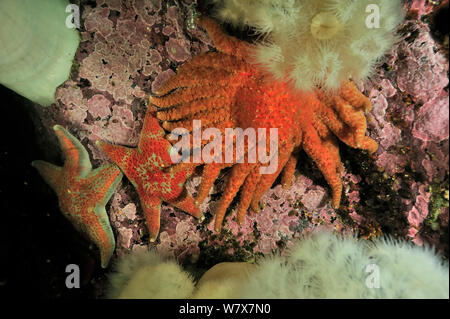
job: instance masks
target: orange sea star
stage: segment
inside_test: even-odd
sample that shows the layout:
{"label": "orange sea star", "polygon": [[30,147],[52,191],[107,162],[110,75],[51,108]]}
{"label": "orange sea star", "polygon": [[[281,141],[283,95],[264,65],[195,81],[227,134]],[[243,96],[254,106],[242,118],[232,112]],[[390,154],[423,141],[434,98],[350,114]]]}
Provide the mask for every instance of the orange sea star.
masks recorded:
{"label": "orange sea star", "polygon": [[106,267],[115,249],[115,242],[105,207],[122,177],[120,170],[114,165],[106,165],[93,170],[86,150],[80,142],[61,126],[55,124],[54,128],[65,157],[64,167],[59,167],[44,161],[33,161],[32,166],[36,168],[48,184],[57,194],[61,211],[79,231],[86,234],[96,245],[100,251],[102,268]]}
{"label": "orange sea star", "polygon": [[164,139],[164,130],[160,127],[157,119],[152,116],[150,109],[148,109],[144,122],[140,137],[138,148],[129,148],[98,141],[97,144],[121,169],[133,185],[137,190],[148,228],[151,242],[155,241],[158,235],[160,226],[160,213],[162,200],[198,218],[202,216],[200,211],[193,199],[184,188],[184,183],[188,177],[192,174],[194,167],[189,168],[175,172],[167,171],[164,168],[172,164],[170,156],[171,143]]}
{"label": "orange sea star", "polygon": [[[214,21],[208,18],[203,18],[198,21],[207,31],[219,52],[209,52],[196,56],[178,69],[178,73],[167,81],[163,86],[150,100],[157,112],[157,117],[164,121],[163,126],[167,131],[181,126],[192,132],[192,120],[201,119],[203,128],[216,127],[223,132],[226,127],[278,129],[278,169],[273,174],[260,174],[260,163],[237,163],[233,165],[223,194],[216,210],[215,221],[215,230],[220,229],[226,210],[237,193],[241,188],[241,199],[237,210],[238,221],[242,222],[246,212],[250,206],[257,212],[260,198],[281,173],[284,187],[289,187],[296,165],[296,154],[301,148],[313,159],[332,189],[332,201],[334,208],[339,206],[342,189],[341,173],[342,166],[336,137],[350,146],[374,152],[377,148],[377,143],[365,135],[367,125],[365,114],[371,107],[370,101],[350,82],[344,83],[338,91],[333,93],[326,93],[318,89],[312,92],[302,92],[294,90],[288,81],[284,82],[271,80],[259,67],[249,63],[251,49],[251,45],[226,35]],[[231,164],[211,163],[204,166],[197,202],[203,202],[221,169]],[[200,164],[186,164],[182,163],[171,169],[172,173]]]}

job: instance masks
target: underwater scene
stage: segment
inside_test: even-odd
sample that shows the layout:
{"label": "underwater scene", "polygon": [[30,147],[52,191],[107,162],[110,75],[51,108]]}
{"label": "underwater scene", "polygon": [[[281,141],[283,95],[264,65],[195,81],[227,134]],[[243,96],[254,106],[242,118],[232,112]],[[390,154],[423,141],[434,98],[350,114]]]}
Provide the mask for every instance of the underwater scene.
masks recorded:
{"label": "underwater scene", "polygon": [[[0,290],[11,297],[49,299],[179,299],[173,314],[215,317],[223,314],[274,315],[276,299],[449,299],[449,63],[448,0],[0,0],[0,86],[3,115],[0,163],[2,226],[0,245]],[[265,301],[222,303],[220,308],[186,299],[260,299]]]}

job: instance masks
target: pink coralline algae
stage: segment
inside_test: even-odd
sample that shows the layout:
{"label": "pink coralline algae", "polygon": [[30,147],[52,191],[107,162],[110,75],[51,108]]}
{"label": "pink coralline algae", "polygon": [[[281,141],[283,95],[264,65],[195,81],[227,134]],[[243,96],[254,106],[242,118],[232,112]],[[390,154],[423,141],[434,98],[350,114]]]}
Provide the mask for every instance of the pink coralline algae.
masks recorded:
{"label": "pink coralline algae", "polygon": [[[223,172],[206,201],[199,206],[207,218],[201,223],[176,209],[162,205],[160,237],[150,245],[137,193],[127,179],[123,180],[107,208],[117,240],[116,254],[151,248],[180,260],[204,260],[206,252],[217,251],[231,260],[234,255],[246,260],[259,253],[269,253],[289,247],[303,235],[324,228],[343,233],[355,231],[366,237],[376,236],[384,233],[398,237],[407,237],[419,244],[428,241],[442,250],[448,250],[448,244],[442,242],[448,227],[448,180],[449,145],[448,61],[438,50],[426,24],[410,18],[400,29],[401,40],[381,62],[368,82],[357,84],[374,104],[368,122],[369,135],[379,143],[379,149],[373,157],[356,157],[347,151],[341,154],[345,168],[342,208],[335,211],[330,205],[330,192],[319,171],[307,160],[299,161],[299,170],[291,188],[285,190],[277,184],[265,194],[261,202],[262,208],[258,215],[249,211],[242,226],[236,223],[233,204],[225,219],[223,231],[217,235],[213,230],[213,211],[228,175]],[[98,0],[95,7],[88,5],[83,6],[82,15],[81,44],[76,55],[76,64],[71,78],[58,89],[56,95],[57,103],[51,107],[37,110],[49,137],[54,124],[65,125],[86,147],[95,166],[110,161],[94,144],[98,139],[132,147],[138,142],[149,94],[157,90],[175,72],[177,67],[194,56],[211,49],[211,40],[194,22],[193,1],[131,0]],[[426,15],[430,7],[425,1],[408,1],[406,7]],[[188,191],[194,196],[200,181],[200,177],[193,177],[186,185]]]}
{"label": "pink coralline algae", "polygon": [[416,114],[417,118],[414,124],[412,134],[413,132],[414,137],[418,138],[426,142],[432,141],[437,142],[448,139],[449,133],[449,123],[448,92],[442,91],[439,95],[434,97],[423,105]]}
{"label": "pink coralline algae", "polygon": [[[449,143],[449,124],[448,61],[438,49],[430,34],[428,26],[418,21],[409,21],[401,28],[402,36],[401,41],[394,47],[391,53],[386,59],[387,66],[378,73],[365,88],[374,105],[373,118],[369,123],[371,134],[380,144],[375,161],[388,175],[397,177],[397,184],[407,183],[409,195],[403,201],[403,210],[410,227],[407,233],[416,243],[422,243],[423,222],[429,217],[429,207],[432,197],[430,185],[443,183],[448,185]],[[421,178],[415,181],[409,181],[411,173]]]}
{"label": "pink coralline algae", "polygon": [[[231,213],[225,220],[224,227],[236,241],[241,247],[246,242],[255,242],[256,244],[252,251],[266,254],[271,253],[280,248],[280,244],[283,248],[290,247],[301,235],[321,229],[337,230],[341,231],[351,229],[340,221],[337,214],[328,206],[329,196],[323,187],[315,186],[309,178],[300,175],[294,179],[291,189],[283,189],[280,184],[266,192],[262,199],[263,207],[260,212],[247,214],[242,225],[238,224],[235,219],[235,214]],[[212,233],[214,228],[214,223],[211,219],[206,228]],[[223,244],[223,240],[213,242],[217,245]],[[212,190],[212,195],[218,190]]]}
{"label": "pink coralline algae", "polygon": [[433,0],[406,0],[404,6],[408,15],[414,18],[419,19],[425,15],[427,15],[431,13],[436,8],[436,4],[447,5],[448,5],[448,0],[435,1]]}
{"label": "pink coralline algae", "polygon": [[105,96],[100,94],[96,94],[87,101],[88,110],[91,115],[95,118],[98,118],[103,119],[111,115],[111,108],[110,110],[111,103]]}
{"label": "pink coralline algae", "polygon": [[156,247],[157,251],[163,255],[177,258],[177,259],[181,260],[187,256],[198,256],[200,252],[199,244],[204,238],[201,233],[197,228],[198,222],[192,217],[177,211],[170,207],[164,207],[161,213],[161,217],[164,222],[161,226],[165,230],[160,233],[159,237],[159,241]]}

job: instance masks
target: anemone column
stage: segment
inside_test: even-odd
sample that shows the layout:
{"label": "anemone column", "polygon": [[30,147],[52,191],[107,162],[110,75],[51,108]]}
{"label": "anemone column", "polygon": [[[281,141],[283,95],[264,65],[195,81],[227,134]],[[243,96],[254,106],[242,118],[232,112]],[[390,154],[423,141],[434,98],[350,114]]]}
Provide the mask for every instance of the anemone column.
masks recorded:
{"label": "anemone column", "polygon": [[1,23],[0,34],[1,47],[0,54],[0,83],[29,99],[44,106],[48,106],[54,102],[54,95],[57,87],[69,77],[74,56],[79,43],[78,32],[73,28],[66,21],[71,13],[65,11],[69,4],[68,0],[1,0],[0,5],[0,19]]}

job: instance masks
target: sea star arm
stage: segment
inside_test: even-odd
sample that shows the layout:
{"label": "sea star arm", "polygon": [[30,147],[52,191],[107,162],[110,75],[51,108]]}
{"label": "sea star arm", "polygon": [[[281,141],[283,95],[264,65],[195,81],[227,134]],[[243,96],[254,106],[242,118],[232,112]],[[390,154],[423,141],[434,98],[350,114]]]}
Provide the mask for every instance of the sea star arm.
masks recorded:
{"label": "sea star arm", "polygon": [[[366,127],[366,122],[365,118],[359,118],[359,120],[364,122],[361,125],[356,123],[354,125],[360,127],[358,137],[354,130],[339,117],[334,110],[329,101],[327,102],[324,97],[319,95],[320,102],[317,103],[316,116],[342,141],[352,147],[367,150],[370,154],[376,151],[379,145],[372,139],[367,136],[362,132],[361,128]],[[359,138],[359,147],[357,141]],[[360,110],[355,112],[361,112]]]}
{"label": "sea star arm", "polygon": [[72,135],[65,129],[61,125],[56,125],[52,128],[54,129],[58,139],[65,158],[64,167],[70,170],[76,171],[79,176],[84,177],[90,172],[92,168],[88,153],[82,144]]}
{"label": "sea star arm", "polygon": [[156,155],[157,159],[155,159],[154,164],[162,167],[166,167],[172,164],[170,153],[171,145],[168,141],[164,139],[165,135],[165,131],[159,124],[158,119],[154,117],[151,113],[151,109],[147,109],[143,125],[137,150],[145,150],[148,154],[152,154]]}
{"label": "sea star arm", "polygon": [[[290,157],[293,148],[293,144],[291,142],[287,142],[285,145],[281,145],[279,149],[279,153],[278,153],[273,156],[278,156],[278,167],[276,172],[272,174],[263,174],[259,180],[258,184],[254,193],[253,194],[252,199],[250,205],[251,209],[255,212],[260,212],[259,202],[262,197],[265,193],[272,185],[283,169]],[[284,152],[280,152],[281,149]]]}
{"label": "sea star arm", "polygon": [[334,207],[338,209],[342,191],[342,183],[339,174],[338,167],[336,163],[335,153],[331,152],[321,139],[311,124],[310,127],[306,127],[303,132],[304,138],[303,143],[303,148],[308,155],[313,159],[329,184],[332,189],[332,202]]}
{"label": "sea star arm", "polygon": [[160,224],[160,215],[162,200],[155,196],[141,196],[141,203],[144,214],[149,232],[150,239],[149,240],[150,242],[154,242],[159,234]]}
{"label": "sea star arm", "polygon": [[243,164],[235,166],[232,169],[229,177],[223,194],[216,209],[215,218],[215,230],[218,231],[220,230],[226,211],[231,202],[237,193],[244,182],[247,176],[251,171],[256,164],[243,163]]}
{"label": "sea star arm", "polygon": [[[223,93],[219,92],[218,87],[214,85],[206,85],[200,89],[195,87],[189,87],[177,90],[167,95],[159,96],[150,96],[150,103],[160,108],[170,108],[185,104],[192,101],[195,101],[201,98],[208,98],[222,96],[226,97],[230,93]],[[230,83],[230,85],[221,87],[224,91],[233,92],[238,84],[234,83]]]}
{"label": "sea star arm", "polygon": [[31,163],[31,165],[37,169],[39,173],[50,187],[55,190],[56,190],[60,182],[61,177],[62,173],[62,168],[60,167],[44,161],[36,160]]}
{"label": "sea star arm", "polygon": [[340,93],[342,97],[346,100],[353,106],[357,108],[361,109],[366,112],[370,112],[372,108],[372,105],[369,99],[357,89],[355,85],[351,81],[347,81],[341,86],[340,91]]}
{"label": "sea star arm", "polygon": [[115,248],[115,242],[114,235],[111,228],[106,210],[104,206],[100,205],[96,205],[92,213],[90,214],[95,214],[96,219],[90,221],[86,220],[84,221],[87,226],[84,231],[95,245],[99,248],[100,253],[101,267],[106,268],[114,252]]}
{"label": "sea star arm", "polygon": [[220,52],[207,52],[206,54],[197,56],[181,66],[178,70],[179,72],[183,71],[187,71],[192,74],[198,68],[207,66],[216,70],[224,70],[228,72],[235,73],[239,71],[249,71],[251,67],[241,59],[233,55],[223,54]]}
{"label": "sea star arm", "polygon": [[297,160],[298,152],[296,152],[291,155],[284,168],[283,169],[281,179],[281,184],[284,189],[288,189],[291,186],[297,163]]}
{"label": "sea star arm", "polygon": [[192,114],[200,114],[204,111],[208,111],[220,108],[225,109],[233,101],[232,97],[228,96],[228,97],[219,96],[215,97],[201,98],[197,100],[188,102],[181,107],[177,107],[164,110],[158,110],[156,115],[159,120],[170,121],[185,119],[192,116]]}
{"label": "sea star arm", "polygon": [[100,206],[105,206],[113,194],[115,190],[120,182],[123,176],[119,169],[116,165],[112,164],[108,164],[100,167],[91,171],[88,176],[87,179],[90,188],[92,192],[98,194],[96,201]]}
{"label": "sea star arm", "polygon": [[203,216],[201,212],[196,203],[190,194],[184,188],[183,192],[177,199],[169,201],[169,205],[170,204],[182,210],[195,217],[200,219],[200,221],[203,220]]}
{"label": "sea star arm", "polygon": [[335,166],[335,169],[338,175],[340,175],[344,172],[344,168],[340,157],[338,141],[337,140],[334,136],[330,134],[328,137],[322,140],[323,142],[324,147],[326,147],[332,159]]}
{"label": "sea star arm", "polygon": [[182,127],[186,129],[190,132],[194,131],[193,130],[193,120],[197,119],[201,119],[202,128],[204,129],[211,126],[211,124],[215,124],[215,123],[219,124],[224,122],[230,120],[230,111],[226,108],[216,108],[212,113],[210,109],[209,112],[206,111],[199,114],[195,114],[185,119],[178,121],[169,122],[167,121],[163,122],[163,126],[165,130],[171,131],[179,127]]}
{"label": "sea star arm", "polygon": [[261,177],[259,170],[259,166],[255,166],[247,177],[242,187],[241,194],[241,199],[238,206],[237,211],[237,220],[239,224],[242,224],[244,221],[246,213],[250,205],[252,198],[252,196],[258,184]]}
{"label": "sea star arm", "polygon": [[365,135],[367,128],[366,118],[364,113],[370,111],[372,107],[370,100],[366,97],[356,88],[352,82],[348,81],[344,83],[336,94],[327,94],[321,90],[316,90],[316,95],[319,101],[316,106],[316,114],[337,137],[349,146],[356,148],[364,149],[372,153],[376,151],[378,147],[377,143]]}
{"label": "sea star arm", "polygon": [[[186,68],[182,69],[175,75],[168,79],[160,89],[156,93],[158,96],[163,94],[167,94],[171,91],[179,88],[194,87],[198,88],[207,85],[218,87],[223,86],[227,84],[227,80],[232,76],[232,73],[223,69],[214,69],[210,67],[200,67],[195,70],[195,76],[192,76],[193,72]],[[219,80],[215,81],[216,77]]]}
{"label": "sea star arm", "polygon": [[202,173],[201,181],[195,201],[198,203],[202,203],[208,195],[211,188],[219,175],[221,170],[226,166],[221,163],[213,163],[204,166]]}
{"label": "sea star arm", "polygon": [[95,144],[103,151],[107,154],[110,159],[115,163],[126,173],[128,166],[127,159],[132,157],[134,153],[134,149],[118,145],[115,145],[99,140]]}
{"label": "sea star arm", "polygon": [[151,110],[147,109],[141,132],[140,138],[140,142],[138,146],[139,147],[143,147],[142,143],[144,143],[150,140],[161,140],[164,138],[165,134],[164,130],[160,127],[158,120],[151,114]]}
{"label": "sea star arm", "polygon": [[361,143],[361,149],[366,150],[371,154],[375,153],[377,151],[378,147],[378,143],[374,140],[371,138],[367,136],[364,136],[364,138],[362,142]]}
{"label": "sea star arm", "polygon": [[367,125],[363,110],[357,110],[345,100],[339,96],[335,96],[333,105],[344,122],[352,128],[356,146],[358,148],[360,148],[365,135],[367,129]]}
{"label": "sea star arm", "polygon": [[212,40],[217,50],[227,54],[237,56],[235,57],[243,58],[247,56],[250,45],[247,45],[237,39],[225,34],[219,25],[215,21],[210,18],[204,16],[197,19],[197,23],[205,29]]}
{"label": "sea star arm", "polygon": [[[207,196],[215,181],[219,175],[221,170],[225,168],[233,165],[233,163],[226,163],[224,154],[227,150],[225,140],[223,140],[222,145],[222,159],[220,163],[212,163],[208,164],[203,167],[201,181],[196,198],[196,203],[202,203]],[[219,127],[222,131],[227,127],[233,127],[233,124],[229,121],[223,121]],[[234,148],[236,147],[236,141],[234,140],[231,146],[229,146],[228,151],[234,152]]]}
{"label": "sea star arm", "polygon": [[84,227],[84,231],[93,242],[99,247],[101,258],[101,264],[103,268],[106,268],[113,253],[115,248],[115,239],[110,225],[108,216],[106,212],[105,206],[114,193],[123,176],[117,166],[113,165],[105,165],[92,171],[88,177],[88,182],[92,194],[98,194],[93,201],[95,203],[89,209],[90,213],[82,218]]}

